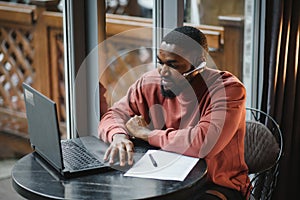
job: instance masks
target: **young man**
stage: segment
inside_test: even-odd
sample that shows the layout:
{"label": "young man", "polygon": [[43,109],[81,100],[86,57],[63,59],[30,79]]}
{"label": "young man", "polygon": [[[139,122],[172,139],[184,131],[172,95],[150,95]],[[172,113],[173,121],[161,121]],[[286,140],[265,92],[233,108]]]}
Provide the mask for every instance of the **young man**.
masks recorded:
{"label": "young man", "polygon": [[174,29],[163,38],[157,57],[159,65],[158,69],[146,73],[133,84],[129,89],[126,96],[114,104],[103,117],[98,128],[99,136],[103,141],[111,143],[105,154],[105,159],[112,163],[117,156],[120,161],[120,165],[125,165],[126,161],[130,166],[133,162],[134,146],[131,137],[139,138],[154,146],[165,150],[205,159],[208,167],[208,183],[198,195],[199,199],[219,199],[225,196],[228,199],[245,199],[249,182],[247,166],[244,159],[245,113],[245,103],[246,93],[243,84],[235,77],[231,73],[208,68],[206,64],[208,47],[205,35],[197,29],[189,26],[185,26]]}

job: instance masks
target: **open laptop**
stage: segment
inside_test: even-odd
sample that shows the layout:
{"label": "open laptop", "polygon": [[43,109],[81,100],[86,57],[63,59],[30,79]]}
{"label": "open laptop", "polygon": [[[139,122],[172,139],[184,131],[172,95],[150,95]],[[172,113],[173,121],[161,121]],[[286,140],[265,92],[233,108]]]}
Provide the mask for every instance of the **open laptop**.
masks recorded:
{"label": "open laptop", "polygon": [[97,172],[111,170],[112,166],[104,162],[103,159],[104,154],[108,146],[97,138],[93,136],[87,136],[73,139],[61,140],[61,136],[58,123],[56,103],[45,96],[27,84],[23,83],[24,95],[30,142],[32,147],[39,156],[48,163],[64,177],[68,178],[83,175],[89,174],[93,172]]}

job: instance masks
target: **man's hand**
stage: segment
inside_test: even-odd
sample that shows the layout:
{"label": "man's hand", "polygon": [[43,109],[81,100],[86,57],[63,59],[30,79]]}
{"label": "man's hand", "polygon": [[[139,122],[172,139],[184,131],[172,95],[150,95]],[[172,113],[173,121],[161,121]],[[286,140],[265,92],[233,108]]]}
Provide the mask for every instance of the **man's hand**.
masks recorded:
{"label": "man's hand", "polygon": [[148,141],[148,135],[150,134],[151,130],[150,131],[147,127],[146,129],[147,124],[145,120],[144,120],[142,116],[134,116],[126,123],[126,127],[130,133],[129,134],[134,137],[137,138],[139,138],[145,141]]}
{"label": "man's hand", "polygon": [[132,165],[133,163],[133,153],[134,147],[133,143],[129,140],[127,135],[123,134],[116,134],[113,136],[113,140],[112,142],[106,151],[104,158],[105,162],[109,160],[110,165],[111,164],[115,163],[114,162],[115,157],[119,156],[120,166],[125,166],[126,162],[126,157],[128,165]]}

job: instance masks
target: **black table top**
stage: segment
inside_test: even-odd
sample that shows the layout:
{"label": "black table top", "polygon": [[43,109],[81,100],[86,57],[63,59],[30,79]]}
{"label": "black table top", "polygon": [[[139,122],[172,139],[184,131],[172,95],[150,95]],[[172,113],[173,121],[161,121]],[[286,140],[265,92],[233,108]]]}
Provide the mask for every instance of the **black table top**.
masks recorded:
{"label": "black table top", "polygon": [[125,172],[116,170],[83,176],[70,179],[65,179],[60,176],[49,168],[45,169],[45,165],[41,163],[35,153],[30,153],[22,158],[17,162],[12,170],[12,183],[15,190],[24,197],[30,199],[78,199],[82,200],[87,199],[143,199],[188,199],[204,184],[207,170],[205,161],[200,159],[199,161],[189,174],[184,181],[170,181],[150,179],[127,177],[123,176]]}

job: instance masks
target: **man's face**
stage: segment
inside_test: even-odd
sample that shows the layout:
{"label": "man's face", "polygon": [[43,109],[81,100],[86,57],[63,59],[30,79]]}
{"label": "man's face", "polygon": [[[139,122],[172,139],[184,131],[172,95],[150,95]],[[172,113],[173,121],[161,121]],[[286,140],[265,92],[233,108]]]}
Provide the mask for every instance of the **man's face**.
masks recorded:
{"label": "man's face", "polygon": [[173,44],[168,44],[164,42],[162,42],[159,52],[157,56],[157,62],[159,63],[158,70],[158,71],[161,76],[161,83],[162,93],[165,97],[169,97],[171,98],[176,96],[181,90],[184,85],[187,81],[185,79],[182,75],[182,74],[187,72],[191,70],[192,69],[192,65],[185,59],[181,56],[177,55],[182,53],[180,49]]}

